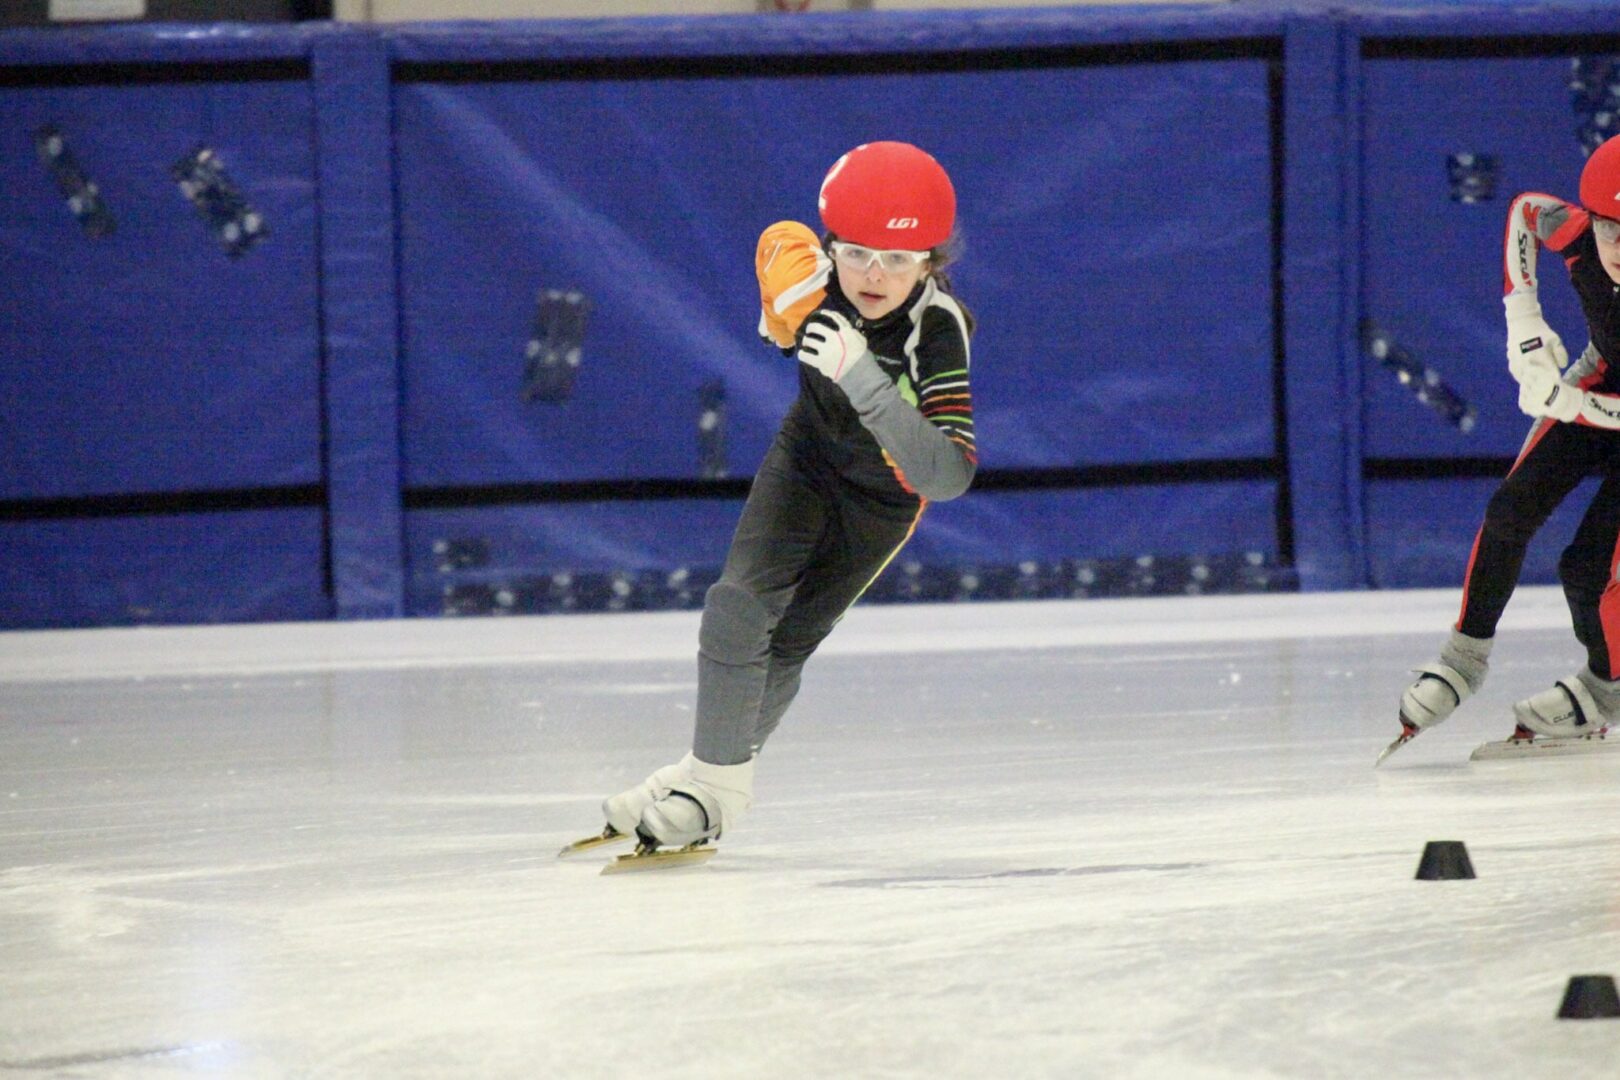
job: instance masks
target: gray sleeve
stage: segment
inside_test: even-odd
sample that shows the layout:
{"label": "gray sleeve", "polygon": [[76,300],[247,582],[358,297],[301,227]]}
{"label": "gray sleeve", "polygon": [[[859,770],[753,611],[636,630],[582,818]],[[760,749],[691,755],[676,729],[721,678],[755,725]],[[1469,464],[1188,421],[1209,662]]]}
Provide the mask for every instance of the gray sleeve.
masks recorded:
{"label": "gray sleeve", "polygon": [[858,413],[862,423],[903,472],[908,485],[920,495],[932,501],[945,501],[961,495],[968,489],[976,469],[962,448],[903,398],[896,387],[869,354],[851,368],[838,383]]}
{"label": "gray sleeve", "polygon": [[1602,358],[1593,344],[1589,342],[1586,347],[1574,363],[1570,364],[1563,375],[1561,381],[1567,384],[1576,385],[1585,378],[1595,373]]}

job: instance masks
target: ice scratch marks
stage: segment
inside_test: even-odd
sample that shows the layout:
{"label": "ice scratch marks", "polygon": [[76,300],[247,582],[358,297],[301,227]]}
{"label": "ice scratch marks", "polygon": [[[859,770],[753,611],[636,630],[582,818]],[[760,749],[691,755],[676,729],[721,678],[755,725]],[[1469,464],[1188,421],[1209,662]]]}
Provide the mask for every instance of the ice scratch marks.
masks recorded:
{"label": "ice scratch marks", "polygon": [[986,872],[844,879],[819,883],[827,887],[890,889],[895,888],[974,888],[1000,885],[1008,881],[1061,877],[1071,877],[1139,873],[1177,873],[1201,869],[1209,864],[1189,862],[1104,865],[1073,867],[1042,867],[1011,869]]}
{"label": "ice scratch marks", "polygon": [[138,1048],[121,1048],[18,1060],[0,1060],[0,1070],[23,1072],[54,1072],[68,1068],[138,1061],[173,1059],[202,1054],[214,1054],[227,1048],[228,1044],[215,1042],[185,1045]]}

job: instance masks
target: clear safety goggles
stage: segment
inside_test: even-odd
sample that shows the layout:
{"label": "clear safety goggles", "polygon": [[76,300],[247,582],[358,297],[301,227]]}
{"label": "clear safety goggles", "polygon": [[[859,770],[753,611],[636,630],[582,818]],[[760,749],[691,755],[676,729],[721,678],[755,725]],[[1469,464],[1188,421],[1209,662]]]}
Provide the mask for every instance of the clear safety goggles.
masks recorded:
{"label": "clear safety goggles", "polygon": [[1594,233],[1599,240],[1609,244],[1620,242],[1620,220],[1605,217],[1592,214],[1591,220]]}
{"label": "clear safety goggles", "polygon": [[902,274],[922,264],[930,255],[925,251],[891,250],[879,250],[836,240],[829,246],[834,258],[845,267],[856,272],[866,272],[875,262],[888,274]]}

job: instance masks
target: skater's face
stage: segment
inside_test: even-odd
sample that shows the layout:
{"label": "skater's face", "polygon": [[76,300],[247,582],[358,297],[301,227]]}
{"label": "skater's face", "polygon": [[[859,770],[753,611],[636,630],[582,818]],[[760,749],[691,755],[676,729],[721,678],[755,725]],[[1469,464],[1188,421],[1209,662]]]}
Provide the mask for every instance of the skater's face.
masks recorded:
{"label": "skater's face", "polygon": [[835,241],[831,248],[841,290],[865,320],[876,320],[895,310],[911,292],[928,268],[927,252],[881,251],[847,243]]}
{"label": "skater's face", "polygon": [[1602,265],[1606,272],[1615,283],[1620,284],[1620,220],[1594,215],[1592,219],[1594,237]]}

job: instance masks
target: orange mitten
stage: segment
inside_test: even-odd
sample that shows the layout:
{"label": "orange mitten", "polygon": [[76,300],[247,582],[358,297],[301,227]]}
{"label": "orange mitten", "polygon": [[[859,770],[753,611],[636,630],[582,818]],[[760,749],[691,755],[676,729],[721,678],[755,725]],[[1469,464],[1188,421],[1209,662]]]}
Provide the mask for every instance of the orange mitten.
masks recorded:
{"label": "orange mitten", "polygon": [[832,266],[811,228],[797,222],[782,221],[768,227],[761,235],[756,254],[756,273],[760,288],[762,311],[759,329],[761,337],[784,349],[794,348],[798,329],[809,314],[817,309],[827,294],[825,286]]}

